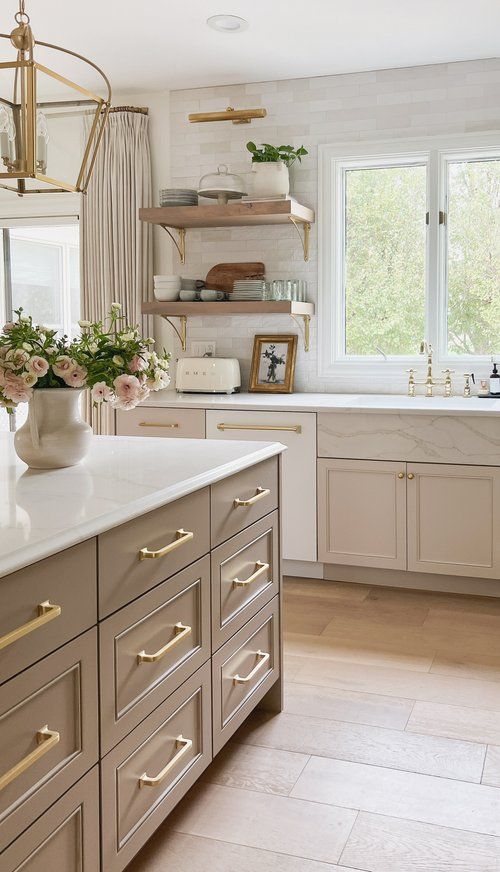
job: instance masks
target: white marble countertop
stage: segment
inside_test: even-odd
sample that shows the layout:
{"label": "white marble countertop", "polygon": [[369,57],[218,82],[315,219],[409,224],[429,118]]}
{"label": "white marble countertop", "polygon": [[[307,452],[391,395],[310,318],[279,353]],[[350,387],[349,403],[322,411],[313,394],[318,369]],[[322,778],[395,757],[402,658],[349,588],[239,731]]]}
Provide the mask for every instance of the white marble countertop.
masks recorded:
{"label": "white marble countertop", "polygon": [[31,470],[15,455],[12,435],[3,433],[0,438],[0,577],[211,484],[279,453],[286,449],[280,443],[183,439],[168,439],[125,437],[94,437],[90,452],[80,464],[71,468],[55,470]]}
{"label": "white marble countertop", "polygon": [[145,404],[153,407],[249,410],[267,410],[305,412],[364,412],[444,415],[463,416],[473,415],[484,416],[500,416],[500,399],[456,396],[448,398],[438,396],[431,398],[420,396],[412,398],[405,395],[312,393],[269,394],[239,393],[230,395],[200,394],[178,394],[170,389],[152,394]]}

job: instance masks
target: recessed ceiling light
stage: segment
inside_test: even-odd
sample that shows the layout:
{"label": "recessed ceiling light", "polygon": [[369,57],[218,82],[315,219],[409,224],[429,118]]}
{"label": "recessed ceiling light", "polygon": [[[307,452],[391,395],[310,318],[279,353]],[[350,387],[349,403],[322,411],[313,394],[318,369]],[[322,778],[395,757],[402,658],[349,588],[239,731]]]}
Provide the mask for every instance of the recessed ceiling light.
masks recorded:
{"label": "recessed ceiling light", "polygon": [[218,31],[225,33],[232,33],[244,30],[248,27],[248,21],[238,16],[230,14],[219,14],[209,17],[207,21],[208,26]]}

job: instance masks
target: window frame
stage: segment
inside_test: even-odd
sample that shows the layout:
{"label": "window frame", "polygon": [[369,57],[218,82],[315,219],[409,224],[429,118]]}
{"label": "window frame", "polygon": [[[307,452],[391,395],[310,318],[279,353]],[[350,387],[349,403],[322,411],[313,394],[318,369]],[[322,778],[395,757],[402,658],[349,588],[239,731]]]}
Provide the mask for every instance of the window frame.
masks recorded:
{"label": "window frame", "polygon": [[[81,252],[81,226],[79,213],[73,211],[69,214],[58,214],[28,217],[15,215],[11,217],[0,217],[0,233],[3,237],[0,252],[1,261],[0,268],[3,272],[3,280],[0,284],[0,319],[3,323],[13,319],[13,308],[11,280],[10,253],[10,244],[11,240],[9,231],[27,228],[71,225],[78,226],[79,246]],[[70,251],[77,247],[72,243],[66,243],[62,248],[59,255],[61,274],[64,286],[61,303],[61,309],[63,317],[63,332],[69,332],[67,328],[71,329],[70,309],[71,297],[70,266]],[[16,412],[9,416],[9,429],[12,433],[16,428]],[[39,244],[50,245],[59,245],[50,241],[42,240],[36,240]],[[34,241],[27,236],[27,241]]]}
{"label": "window frame", "polygon": [[[405,369],[422,366],[422,358],[418,353],[418,340],[425,338],[434,346],[436,373],[448,367],[460,375],[474,367],[489,364],[492,355],[449,355],[447,343],[446,233],[444,225],[439,225],[439,212],[447,212],[448,163],[462,159],[500,158],[500,149],[497,132],[454,136],[357,143],[350,145],[324,145],[319,147],[319,193],[318,216],[319,233],[318,294],[318,377],[325,379],[340,379],[347,386],[366,387],[366,381],[383,383],[386,387],[403,385],[407,379]],[[344,223],[345,213],[343,197],[346,170],[353,168],[416,165],[427,164],[427,209],[429,216],[427,227],[426,272],[425,336],[415,338],[415,354],[384,357],[380,355],[345,355],[344,350],[345,301],[344,296]]]}

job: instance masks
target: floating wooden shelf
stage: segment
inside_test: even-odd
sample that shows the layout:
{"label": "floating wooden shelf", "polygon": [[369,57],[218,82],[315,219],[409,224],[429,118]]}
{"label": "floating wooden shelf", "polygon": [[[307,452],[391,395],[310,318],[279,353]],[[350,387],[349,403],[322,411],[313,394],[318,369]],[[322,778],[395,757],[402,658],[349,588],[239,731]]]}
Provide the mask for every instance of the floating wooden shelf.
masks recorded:
{"label": "floating wooden shelf", "polygon": [[[170,235],[180,255],[181,263],[185,264],[186,246],[186,230],[192,228],[215,228],[283,224],[292,223],[299,234],[304,252],[304,261],[309,259],[309,239],[310,227],[315,219],[314,210],[299,203],[292,199],[256,202],[241,201],[220,205],[211,205],[141,208],[138,215],[141,220],[160,226]],[[174,230],[178,235],[178,240],[174,235]]]}
{"label": "floating wooden shelf", "polygon": [[[186,351],[187,325],[187,316],[211,315],[276,314],[287,314],[299,323],[296,318],[302,318],[303,324],[304,350],[309,351],[310,318],[314,313],[314,303],[286,301],[265,301],[183,302],[161,302],[155,301],[142,303],[142,313],[146,315],[157,315],[162,317],[170,323],[181,341],[182,349]],[[171,321],[172,317],[180,318],[181,329],[180,332]]]}

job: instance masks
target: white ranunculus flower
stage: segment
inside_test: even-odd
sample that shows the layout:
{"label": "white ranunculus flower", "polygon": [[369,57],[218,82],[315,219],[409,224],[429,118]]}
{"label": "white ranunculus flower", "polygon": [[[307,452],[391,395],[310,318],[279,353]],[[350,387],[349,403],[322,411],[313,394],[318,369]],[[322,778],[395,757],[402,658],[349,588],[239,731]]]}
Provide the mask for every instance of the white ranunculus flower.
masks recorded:
{"label": "white ranunculus flower", "polygon": [[120,303],[118,302],[113,302],[111,305],[111,311],[116,312],[121,311],[122,307]]}
{"label": "white ranunculus flower", "polygon": [[125,342],[132,341],[135,337],[135,331],[130,331],[121,335],[121,340]]}
{"label": "white ranunculus flower", "polygon": [[114,355],[112,359],[112,362],[117,366],[123,366],[124,364],[124,358],[119,355]]}
{"label": "white ranunculus flower", "polygon": [[91,322],[87,320],[83,319],[79,319],[78,323],[81,328],[87,328],[91,326]]}

